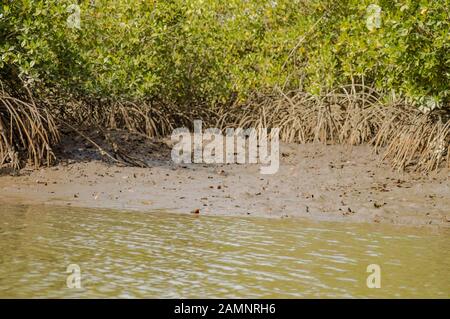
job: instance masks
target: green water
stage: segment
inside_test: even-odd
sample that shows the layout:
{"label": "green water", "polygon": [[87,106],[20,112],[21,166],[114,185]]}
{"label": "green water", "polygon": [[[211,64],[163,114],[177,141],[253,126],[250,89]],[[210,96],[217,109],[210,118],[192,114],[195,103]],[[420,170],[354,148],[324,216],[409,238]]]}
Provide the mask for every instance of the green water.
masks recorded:
{"label": "green water", "polygon": [[[356,224],[324,223],[311,223],[293,219],[276,219],[177,215],[159,212],[148,213],[28,206],[0,206],[0,297],[81,297],[85,298],[98,297],[184,297],[252,297],[256,298],[347,297],[431,297],[450,298],[450,231],[402,228]],[[368,264],[378,264],[381,268],[381,288],[368,288],[366,283]],[[67,288],[67,266],[77,264],[81,271],[81,288]]]}

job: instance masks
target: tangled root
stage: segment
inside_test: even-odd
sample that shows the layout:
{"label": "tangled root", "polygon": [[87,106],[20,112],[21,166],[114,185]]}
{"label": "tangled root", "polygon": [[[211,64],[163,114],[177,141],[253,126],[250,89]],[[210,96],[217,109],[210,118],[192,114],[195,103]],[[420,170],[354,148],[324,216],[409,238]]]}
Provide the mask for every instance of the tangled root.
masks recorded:
{"label": "tangled root", "polygon": [[24,159],[27,157],[27,162],[37,167],[43,164],[50,165],[55,158],[54,154],[51,147],[59,138],[58,130],[53,118],[49,113],[46,108],[37,106],[31,96],[29,101],[25,101],[11,96],[5,91],[0,91],[0,166],[6,164],[16,169],[21,167]]}
{"label": "tangled root", "polygon": [[368,143],[374,145],[376,150],[384,153],[383,158],[389,159],[394,168],[401,170],[409,168],[426,173],[438,169],[446,164],[450,167],[449,143],[450,139],[450,121],[448,116],[438,116],[434,113],[426,114],[421,113],[418,109],[402,101],[392,102],[381,101],[380,95],[373,89],[360,85],[353,85],[342,87],[319,96],[297,91],[286,93],[280,91],[266,95],[255,95],[244,106],[236,105],[223,115],[219,123],[227,123],[222,127],[276,127],[280,128],[280,139],[285,142],[305,143],[310,142],[357,144]]}

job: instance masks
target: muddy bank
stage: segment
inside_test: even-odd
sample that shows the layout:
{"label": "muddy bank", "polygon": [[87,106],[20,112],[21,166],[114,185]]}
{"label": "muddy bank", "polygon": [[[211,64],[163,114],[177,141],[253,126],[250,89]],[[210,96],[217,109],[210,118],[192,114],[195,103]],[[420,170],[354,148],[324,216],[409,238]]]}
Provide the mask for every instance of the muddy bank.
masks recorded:
{"label": "muddy bank", "polygon": [[136,146],[127,150],[127,155],[134,159],[141,154],[140,160],[148,164],[150,168],[125,167],[119,164],[102,160],[97,151],[84,144],[68,143],[61,152],[63,158],[57,166],[36,170],[23,169],[16,177],[4,171],[0,179],[0,201],[30,204],[45,204],[147,211],[158,209],[187,213],[199,209],[201,215],[245,215],[283,218],[300,217],[315,220],[385,223],[401,225],[437,225],[450,228],[450,187],[448,169],[431,176],[425,177],[411,173],[394,172],[386,163],[382,163],[369,146],[355,146],[308,144],[282,144],[280,149],[281,159],[279,172],[273,175],[260,175],[258,165],[206,165],[200,164],[176,165],[171,162],[169,146],[161,142],[137,146],[127,140],[128,145]]}

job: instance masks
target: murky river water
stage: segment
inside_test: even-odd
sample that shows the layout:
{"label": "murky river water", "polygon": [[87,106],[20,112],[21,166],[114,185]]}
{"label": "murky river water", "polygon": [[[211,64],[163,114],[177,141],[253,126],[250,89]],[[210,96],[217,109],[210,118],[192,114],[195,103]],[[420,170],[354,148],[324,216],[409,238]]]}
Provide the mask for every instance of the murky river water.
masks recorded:
{"label": "murky river water", "polygon": [[[225,297],[283,297],[287,298],[308,297],[437,297],[450,298],[450,231],[401,228],[355,224],[311,223],[293,219],[278,219],[195,216],[178,215],[159,212],[145,213],[65,208],[20,206],[1,206],[0,211],[0,297]],[[381,269],[381,288],[369,289],[366,284],[368,264],[378,264]],[[79,265],[81,273],[81,289],[67,287],[67,267],[71,264]]]}

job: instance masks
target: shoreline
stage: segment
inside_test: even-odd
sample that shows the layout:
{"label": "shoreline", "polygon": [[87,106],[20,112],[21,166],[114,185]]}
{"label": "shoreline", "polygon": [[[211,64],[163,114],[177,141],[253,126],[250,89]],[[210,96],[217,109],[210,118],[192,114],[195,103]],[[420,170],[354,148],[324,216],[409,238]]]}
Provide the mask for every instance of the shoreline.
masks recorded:
{"label": "shoreline", "polygon": [[418,174],[395,171],[366,145],[357,146],[312,144],[280,144],[280,169],[275,175],[260,175],[259,164],[193,164],[177,165],[170,161],[170,145],[161,142],[144,145],[145,152],[134,143],[129,143],[129,155],[140,156],[151,168],[125,167],[103,161],[92,151],[81,147],[77,141],[65,142],[63,152],[65,159],[55,166],[36,170],[21,170],[19,176],[0,175],[0,202],[24,204],[49,204],[63,206],[141,211],[164,210],[169,212],[186,213],[199,209],[201,215],[256,216],[283,218],[299,217],[314,221],[360,222],[415,226],[429,226],[450,227],[450,186],[448,169],[443,169],[437,175],[424,177]]}

